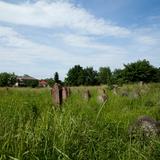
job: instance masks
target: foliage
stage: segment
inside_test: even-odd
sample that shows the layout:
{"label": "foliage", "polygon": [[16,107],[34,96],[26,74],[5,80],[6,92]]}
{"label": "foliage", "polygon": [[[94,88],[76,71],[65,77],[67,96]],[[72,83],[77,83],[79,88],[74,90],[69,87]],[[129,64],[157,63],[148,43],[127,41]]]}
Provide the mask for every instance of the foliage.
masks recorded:
{"label": "foliage", "polygon": [[135,62],[127,64],[124,64],[124,68],[122,69],[115,69],[112,73],[111,70],[109,67],[100,67],[98,72],[93,69],[93,67],[90,67],[84,68],[79,65],[76,65],[68,71],[67,78],[65,79],[65,83],[68,85],[74,86],[85,85],[94,85],[105,84],[109,85],[114,84],[121,84],[119,85],[126,83],[140,82],[141,81],[149,83],[150,82],[160,82],[160,68],[157,68],[151,65],[148,60],[143,59],[145,60],[139,60]]}
{"label": "foliage", "polygon": [[38,87],[39,83],[40,82],[36,79],[32,80],[23,80],[25,86],[28,87],[34,87],[32,88]]}
{"label": "foliage", "polygon": [[120,85],[124,83],[123,76],[123,70],[121,69],[115,69],[112,75],[112,80],[114,84],[120,84]]}
{"label": "foliage", "polygon": [[[100,67],[98,72],[91,67],[89,67],[83,68],[83,67],[79,65],[75,65],[74,67],[70,68],[68,72],[64,82],[63,83],[60,79],[59,81],[59,75],[56,71],[53,78],[48,78],[46,79],[50,87],[52,87],[56,81],[58,83],[63,84],[71,86],[75,86],[86,85],[84,86],[95,85],[104,84],[110,86],[112,86],[112,84],[118,84],[120,85],[128,83],[133,83],[142,81],[147,83],[152,82],[160,82],[160,68],[157,68],[151,65],[150,62],[144,59],[145,60],[140,60],[128,64],[124,64],[124,68],[122,69],[115,69],[112,73],[110,67]],[[11,86],[16,83],[16,78],[15,74],[11,74],[6,72],[4,73],[0,73],[0,86]],[[25,82],[28,84],[24,86],[27,86],[36,87],[38,82],[34,81],[30,81],[32,82]]]}
{"label": "foliage", "polygon": [[58,72],[55,72],[54,77],[54,81],[55,83],[59,83],[59,76]]}
{"label": "foliage", "polygon": [[55,82],[53,78],[48,78],[46,79],[45,79],[50,87],[54,87],[53,86]]}
{"label": "foliage", "polygon": [[112,77],[112,73],[109,67],[100,67],[99,70],[98,75],[98,79],[100,84],[111,84],[111,83],[112,79],[111,81]]}
{"label": "foliage", "polygon": [[5,73],[0,73],[0,85],[1,87],[8,86],[13,86],[16,82],[16,75],[14,73],[10,74],[12,73],[8,73],[4,72]]}
{"label": "foliage", "polygon": [[125,65],[123,66],[125,67],[123,71],[123,78],[125,82],[137,82],[141,81],[146,82],[154,82],[155,80],[154,78],[156,74],[156,68],[151,65],[150,65],[149,61],[144,60],[142,61],[139,60],[139,61]]}
{"label": "foliage", "polygon": [[79,65],[75,65],[74,67],[69,70],[67,74],[67,78],[65,78],[65,83],[68,85],[78,86],[84,83],[84,75],[83,68]]}
{"label": "foliage", "polygon": [[98,75],[96,71],[94,71],[93,67],[86,67],[88,68],[84,68],[83,73],[84,80],[83,84],[86,85],[96,85],[98,80]]}
{"label": "foliage", "polygon": [[96,85],[97,83],[97,72],[93,70],[93,67],[88,67],[84,68],[79,65],[76,65],[68,71],[67,78],[65,78],[65,83],[68,85],[76,86],[83,85]]}
{"label": "foliage", "polygon": [[149,83],[150,82],[160,82],[160,70],[157,68],[151,65],[148,61],[144,59],[143,61],[139,60],[139,61],[127,64],[124,64],[124,69],[116,69],[113,73],[113,79],[114,83],[123,84],[123,83],[138,82],[142,81],[145,82]]}

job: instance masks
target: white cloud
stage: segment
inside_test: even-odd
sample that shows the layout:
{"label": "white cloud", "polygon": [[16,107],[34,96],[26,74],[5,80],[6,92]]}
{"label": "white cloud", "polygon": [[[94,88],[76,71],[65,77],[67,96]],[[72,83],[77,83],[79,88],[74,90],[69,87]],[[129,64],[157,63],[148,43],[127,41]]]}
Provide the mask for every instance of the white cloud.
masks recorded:
{"label": "white cloud", "polygon": [[[13,27],[5,27],[0,25],[0,71],[10,67],[13,71],[21,73],[24,72],[28,73],[28,70],[35,74],[50,75],[48,74],[58,70],[64,77],[69,68],[76,64],[79,64],[83,66],[92,66],[97,68],[101,66],[110,66],[111,68],[122,67],[123,63],[126,63],[145,58],[149,60],[154,64],[159,65],[160,56],[159,51],[160,34],[159,29],[151,28],[136,28],[128,29],[108,22],[103,19],[98,19],[83,8],[77,7],[70,2],[70,0],[55,0],[51,1],[45,0],[35,0],[35,3],[27,2],[29,3],[13,4],[4,2],[0,0],[0,21],[5,22],[9,23],[8,26],[15,26]],[[35,30],[39,30],[35,34],[31,35]],[[38,28],[43,26],[43,29]],[[43,37],[49,34],[50,36]],[[19,31],[20,27],[21,34]],[[42,41],[41,44],[38,42]],[[46,41],[46,43],[42,42]]]}
{"label": "white cloud", "polygon": [[150,36],[139,36],[137,39],[138,42],[145,45],[155,45],[157,43],[157,39],[154,38]]}
{"label": "white cloud", "polygon": [[[60,71],[63,75],[62,79],[67,71],[66,69],[73,66],[73,65],[78,64],[85,66],[98,66],[107,64],[112,66],[113,62],[111,60],[119,54],[120,53],[116,51],[111,47],[109,48],[95,43],[94,45],[98,45],[94,47],[97,49],[91,54],[85,56],[81,54],[81,50],[73,53],[63,49],[63,48],[59,49],[54,46],[51,47],[46,45],[39,44],[27,39],[22,35],[16,32],[16,31],[9,27],[2,27],[1,25],[0,30],[0,37],[1,41],[0,42],[1,46],[0,47],[0,65],[2,69],[6,64],[7,69],[10,65],[10,70],[14,69],[13,71],[20,73],[25,72],[23,73],[28,73],[33,72],[34,74],[33,75],[40,73],[40,70],[45,75],[49,73],[47,72],[53,73],[54,71],[53,70],[57,71],[56,68],[60,68],[57,70]],[[84,43],[86,43],[85,49],[90,50],[93,45],[89,38],[85,37],[81,37],[79,38],[79,42],[84,39]],[[53,69],[51,72],[51,68],[46,69],[45,65],[48,60],[51,64],[52,62]],[[58,67],[54,68],[54,64],[58,64]],[[116,59],[114,62],[115,66],[117,64]],[[36,61],[40,61],[45,63],[42,64]],[[124,55],[121,55],[122,60]],[[77,35],[77,39],[78,41],[78,37]],[[97,52],[99,53],[97,56]],[[105,52],[107,51],[108,53]]]}
{"label": "white cloud", "polygon": [[111,45],[103,44],[99,42],[97,42],[96,38],[88,36],[77,35],[73,34],[66,34],[62,35],[62,34],[60,35],[66,44],[72,46],[83,48],[90,49],[94,49],[96,51],[98,50],[100,55],[101,52],[106,52],[108,54],[113,54],[113,53],[118,55],[119,54],[126,53],[125,49],[122,48],[114,45]]}
{"label": "white cloud", "polygon": [[[59,38],[64,41],[66,45],[70,49],[66,49],[62,44],[60,49],[55,46],[49,46],[35,42],[27,38],[14,30],[10,27],[4,27],[0,26],[0,65],[1,71],[13,71],[17,73],[26,73],[34,75],[37,75],[37,77],[42,77],[52,75],[54,71],[58,71],[63,79],[69,68],[74,65],[79,64],[83,66],[92,66],[97,69],[101,66],[110,66],[113,70],[113,68],[122,67],[123,63],[126,63],[145,58],[156,64],[160,63],[157,61],[160,57],[159,52],[159,46],[155,46],[154,51],[150,45],[142,45],[141,43],[134,41],[131,46],[127,44],[125,45],[117,46],[116,44],[112,45],[102,44],[94,37],[70,34],[59,34]],[[56,39],[57,37],[53,37]]]}
{"label": "white cloud", "polygon": [[31,41],[32,40],[27,39],[20,34],[9,27],[4,27],[0,26],[0,44],[1,42],[0,51],[0,59],[1,61],[6,60],[19,62],[24,63],[32,63],[35,59],[39,58],[45,60],[60,60],[64,57],[68,56],[66,53],[59,49],[36,43]]}
{"label": "white cloud", "polygon": [[111,23],[104,21],[106,20],[96,18],[95,16],[91,14],[83,8],[77,7],[71,3],[62,1],[57,2],[53,1],[52,3],[48,3],[45,1],[37,1],[36,3],[14,4],[9,3],[1,1],[0,2],[0,20],[2,21],[20,25],[26,25],[38,27],[52,28],[61,27],[66,27],[85,34],[101,35],[116,36],[125,36],[131,33],[130,32],[127,28],[126,28],[111,24]]}

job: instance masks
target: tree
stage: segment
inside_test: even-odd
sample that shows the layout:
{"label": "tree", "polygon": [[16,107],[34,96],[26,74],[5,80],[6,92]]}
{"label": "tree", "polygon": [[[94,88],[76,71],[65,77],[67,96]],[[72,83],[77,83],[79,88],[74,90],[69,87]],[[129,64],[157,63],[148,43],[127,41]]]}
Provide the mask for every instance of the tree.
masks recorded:
{"label": "tree", "polygon": [[96,85],[97,83],[97,72],[93,70],[93,67],[87,67],[83,69],[80,65],[76,65],[68,71],[67,78],[65,78],[65,83],[68,85],[76,86],[83,85]]}
{"label": "tree", "polygon": [[13,86],[16,82],[16,75],[14,73],[10,74],[12,73],[2,72],[4,73],[0,73],[0,85],[1,87],[8,86]]}
{"label": "tree", "polygon": [[54,81],[55,83],[59,83],[60,81],[59,80],[59,76],[58,72],[55,72],[54,77]]}
{"label": "tree", "polygon": [[150,65],[149,61],[148,61],[144,59],[145,60],[140,60],[136,62],[125,65],[124,63],[124,67],[125,67],[123,71],[123,78],[125,82],[137,82],[141,81],[148,82],[152,82],[156,81],[155,78],[155,77],[157,73],[157,69],[151,65]]}
{"label": "tree", "polygon": [[9,86],[13,86],[16,82],[17,80],[17,76],[13,73],[11,74],[10,75],[8,82]]}
{"label": "tree", "polygon": [[78,86],[84,83],[84,75],[83,68],[79,65],[75,65],[73,68],[69,69],[68,74],[67,72],[67,77],[65,79],[65,84],[74,86]]}
{"label": "tree", "polygon": [[26,87],[32,87],[33,88],[38,87],[39,83],[40,82],[36,79],[32,79],[34,80],[23,80],[24,83]]}
{"label": "tree", "polygon": [[115,69],[113,73],[112,74],[112,83],[119,84],[120,84],[120,85],[124,83],[123,70],[121,69]]}
{"label": "tree", "polygon": [[53,78],[48,78],[46,79],[45,79],[50,87],[54,87],[53,86],[55,82]]}
{"label": "tree", "polygon": [[97,71],[94,70],[93,67],[88,67],[86,68],[85,68],[83,72],[85,73],[83,73],[84,79],[84,83],[82,84],[87,85],[96,85],[98,81],[98,76]]}
{"label": "tree", "polygon": [[111,84],[112,74],[112,73],[109,67],[100,67],[99,69],[98,76],[98,80],[100,84]]}

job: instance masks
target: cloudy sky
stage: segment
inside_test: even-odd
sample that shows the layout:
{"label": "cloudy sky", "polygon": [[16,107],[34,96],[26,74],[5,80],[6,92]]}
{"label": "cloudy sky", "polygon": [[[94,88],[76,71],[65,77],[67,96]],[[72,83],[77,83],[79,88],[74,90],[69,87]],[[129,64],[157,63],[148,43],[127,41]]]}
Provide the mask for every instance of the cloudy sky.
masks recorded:
{"label": "cloudy sky", "polygon": [[84,67],[91,66],[97,70],[101,66],[110,66],[112,70],[116,68],[122,68],[124,63],[132,62],[141,59],[148,59],[155,67],[160,67],[160,0],[0,0],[0,72],[14,72],[19,75],[28,74],[37,78],[53,77],[54,72],[59,72],[61,80],[64,78],[69,68],[73,67],[74,65],[79,64]]}

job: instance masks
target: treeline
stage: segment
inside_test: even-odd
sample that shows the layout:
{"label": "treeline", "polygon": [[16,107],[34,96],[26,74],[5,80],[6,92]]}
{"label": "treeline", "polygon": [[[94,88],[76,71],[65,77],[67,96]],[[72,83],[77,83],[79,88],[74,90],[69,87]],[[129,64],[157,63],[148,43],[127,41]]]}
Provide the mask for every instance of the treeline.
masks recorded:
{"label": "treeline", "polygon": [[86,85],[94,85],[107,84],[109,85],[114,84],[118,84],[129,83],[138,82],[142,81],[147,83],[152,82],[160,82],[160,68],[157,68],[150,64],[150,62],[146,60],[140,60],[138,61],[133,63],[125,64],[123,69],[116,69],[112,72],[110,68],[111,67],[101,67],[100,66],[99,71],[94,70],[93,67],[90,67],[84,68],[79,65],[76,65],[68,71],[67,76],[65,79],[64,83],[67,85],[73,86]]}
{"label": "treeline", "polygon": [[[80,65],[76,65],[68,71],[67,75],[64,81],[59,80],[59,75],[56,71],[53,77],[54,78],[46,78],[45,81],[47,81],[48,85],[52,87],[53,86],[55,82],[63,84],[70,86],[74,86],[87,85],[85,86],[92,85],[96,85],[105,84],[109,85],[114,84],[118,84],[131,83],[138,82],[142,81],[147,83],[152,82],[160,82],[160,68],[157,68],[150,64],[150,62],[146,60],[139,60],[139,61],[127,64],[124,64],[124,68],[122,69],[116,69],[112,72],[110,68],[111,67],[100,67],[98,71],[94,70],[93,67],[88,67],[84,68]],[[17,81],[17,76],[13,73],[9,73],[3,72],[5,73],[0,73],[0,85],[1,87],[8,86],[13,86]],[[35,87],[39,86],[38,85],[38,80]],[[31,84],[31,81],[27,82]]]}

